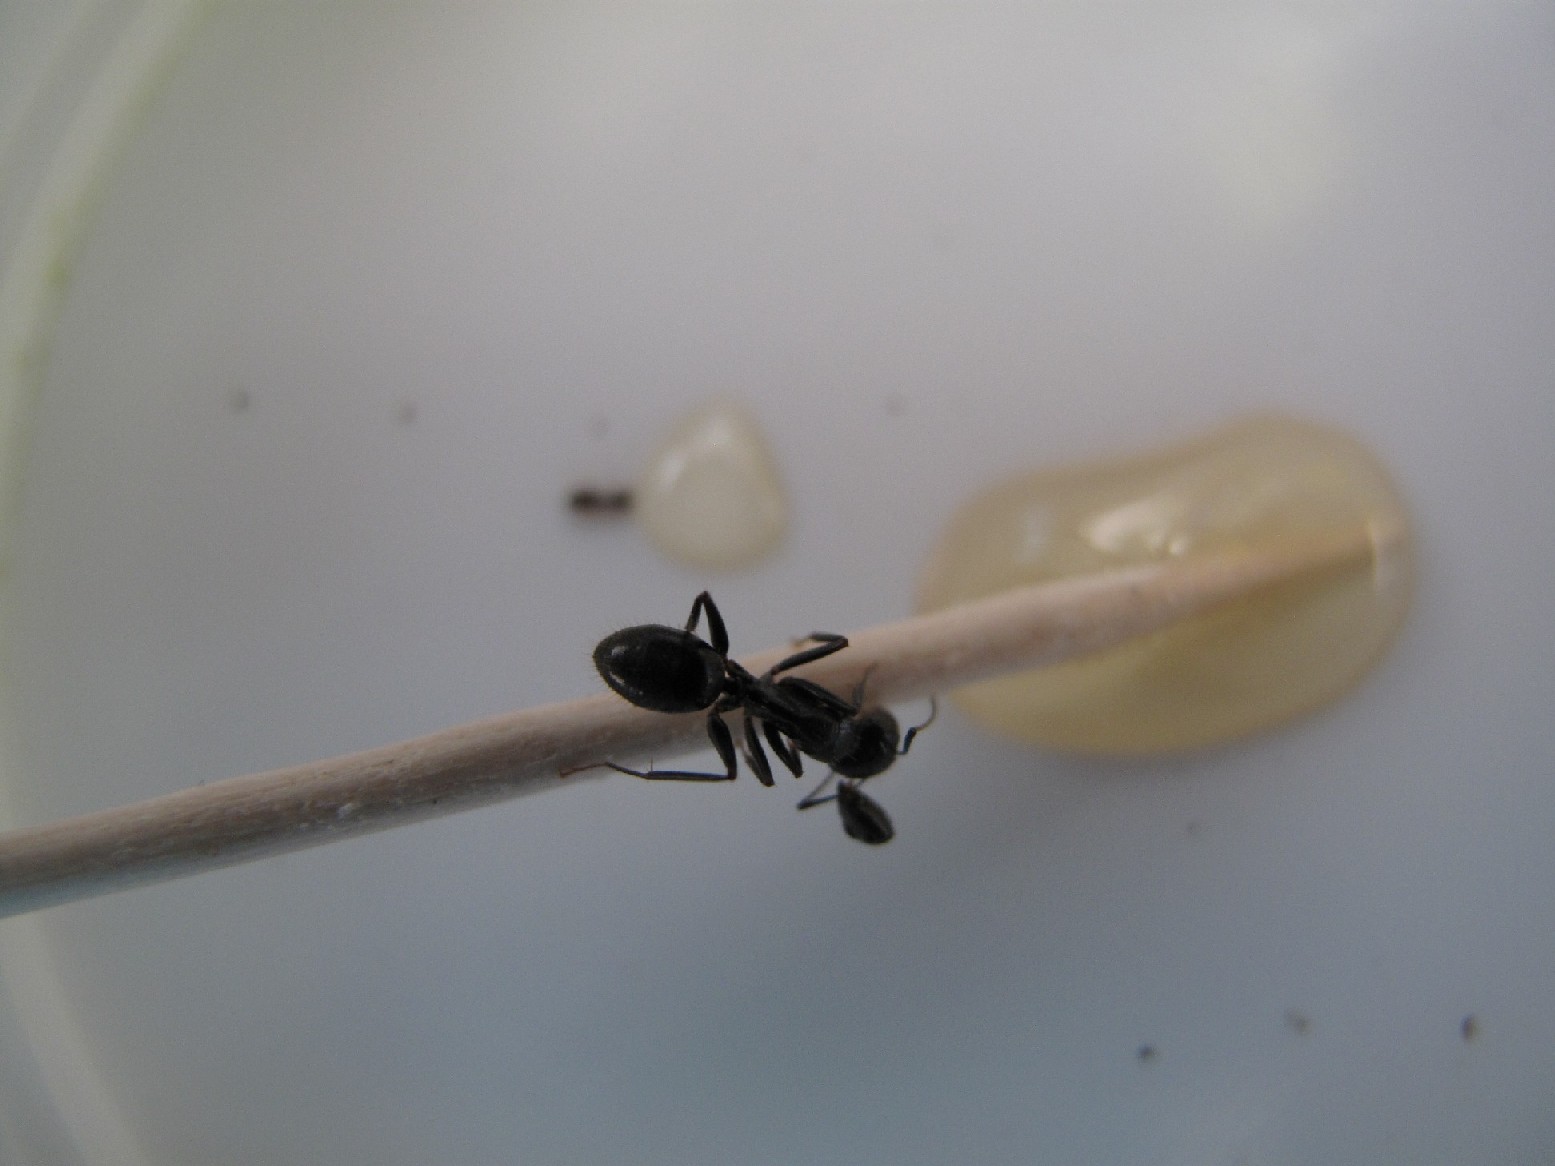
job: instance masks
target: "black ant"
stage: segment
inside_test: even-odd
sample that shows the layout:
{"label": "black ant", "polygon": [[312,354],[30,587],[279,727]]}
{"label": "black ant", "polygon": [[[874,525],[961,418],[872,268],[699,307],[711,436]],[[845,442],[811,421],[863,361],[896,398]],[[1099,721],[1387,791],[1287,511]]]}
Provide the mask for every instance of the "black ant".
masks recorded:
{"label": "black ant", "polygon": [[[739,710],[745,713],[745,753],[755,775],[766,786],[774,785],[771,766],[758,734],[757,722],[775,755],[796,778],[802,774],[801,753],[826,764],[843,777],[858,780],[877,775],[906,753],[921,725],[901,736],[894,716],[885,708],[862,708],[862,683],[851,703],[812,681],[778,674],[836,653],[849,645],[845,636],[817,631],[807,638],[818,643],[789,656],[758,677],[729,657],[727,630],[716,605],[706,591],[697,596],[684,630],[663,625],[639,625],[617,631],[600,642],[593,655],[597,669],[611,690],[639,707],[670,714],[708,710],[707,732],[726,772],[720,773],[668,770],[636,770],[610,762],[600,763],[623,773],[647,779],[732,781],[737,775],[736,749],[723,714]],[[705,612],[710,640],[704,641],[694,631]]]}

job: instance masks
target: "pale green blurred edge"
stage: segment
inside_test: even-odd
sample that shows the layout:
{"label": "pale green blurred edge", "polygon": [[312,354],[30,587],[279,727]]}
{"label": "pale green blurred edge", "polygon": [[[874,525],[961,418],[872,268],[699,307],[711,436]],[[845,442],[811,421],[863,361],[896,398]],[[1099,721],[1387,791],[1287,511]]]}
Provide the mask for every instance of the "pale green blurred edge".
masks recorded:
{"label": "pale green blurred edge", "polygon": [[[14,827],[10,679],[6,664],[11,540],[25,467],[31,409],[42,384],[79,244],[88,232],[107,176],[152,100],[211,9],[211,0],[0,0],[0,830]],[[0,921],[0,1162],[132,1166],[148,1161],[91,1058],[90,1047],[65,998],[41,917],[26,916]]]}

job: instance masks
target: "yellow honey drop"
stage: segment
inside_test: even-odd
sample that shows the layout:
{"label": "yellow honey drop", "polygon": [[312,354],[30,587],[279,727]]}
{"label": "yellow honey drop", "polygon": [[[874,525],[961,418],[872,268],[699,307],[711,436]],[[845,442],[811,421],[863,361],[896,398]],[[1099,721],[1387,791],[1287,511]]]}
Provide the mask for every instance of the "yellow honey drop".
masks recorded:
{"label": "yellow honey drop", "polygon": [[1256,732],[1326,703],[1350,688],[1384,652],[1406,613],[1413,580],[1406,511],[1384,468],[1363,445],[1335,429],[1282,417],[1257,415],[1176,447],[1126,459],[1037,472],[999,483],[964,506],[943,533],[920,578],[918,611],[933,610],[1016,587],[1136,565],[1352,541],[1367,552],[1250,592],[1244,597],[1090,657],[967,686],[951,696],[976,723],[1026,742],[1087,754],[1132,755],[1193,749]]}

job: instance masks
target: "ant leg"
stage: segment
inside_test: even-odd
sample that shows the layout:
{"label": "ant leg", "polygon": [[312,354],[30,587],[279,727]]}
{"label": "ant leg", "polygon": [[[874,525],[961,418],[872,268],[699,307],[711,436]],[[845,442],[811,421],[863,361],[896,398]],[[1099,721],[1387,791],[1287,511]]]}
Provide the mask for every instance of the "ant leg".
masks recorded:
{"label": "ant leg", "polygon": [[832,633],[816,632],[806,638],[820,642],[816,646],[796,653],[786,658],[765,673],[763,679],[770,679],[778,673],[815,661],[840,651],[848,646],[849,642],[846,636]]}
{"label": "ant leg", "polygon": [[720,656],[727,656],[729,644],[726,628],[720,612],[707,591],[703,591],[695,599],[685,630],[689,633],[693,633],[701,613],[705,611],[707,617],[709,630],[709,643]]}
{"label": "ant leg", "polygon": [[871,675],[877,666],[872,664],[864,672],[855,688],[853,695],[853,702],[856,709],[862,709],[865,689]]}
{"label": "ant leg", "polygon": [[[623,774],[650,780],[719,781],[733,780],[737,776],[733,773],[707,773],[687,771],[661,770],[640,771],[608,761],[581,768],[609,768]],[[578,770],[568,770],[567,774],[578,772]]]}
{"label": "ant leg", "polygon": [[835,771],[831,771],[813,791],[798,803],[797,809],[802,810],[837,800],[840,795],[836,793],[826,796],[819,796],[821,792],[836,776]]}
{"label": "ant leg", "polygon": [[611,762],[595,762],[558,770],[556,775],[560,778],[567,778],[578,773],[600,768],[616,768]]}
{"label": "ant leg", "polygon": [[[607,767],[624,774],[650,780],[719,781],[734,780],[737,775],[737,761],[732,735],[727,725],[716,712],[708,714],[708,735],[726,769],[725,773],[710,773],[694,771],[656,770],[640,771],[608,761],[581,767],[580,769]],[[563,777],[580,770],[575,769],[564,772]],[[772,784],[769,773],[765,784]]]}
{"label": "ant leg", "polygon": [[796,778],[802,775],[802,764],[794,750],[784,741],[780,732],[772,722],[764,722],[764,729],[767,739],[773,750],[785,766]]}
{"label": "ant leg", "polygon": [[937,698],[930,697],[931,709],[929,717],[921,723],[908,729],[904,735],[898,755],[905,755],[910,748],[917,734],[922,730],[930,726],[938,715]]}
{"label": "ant leg", "polygon": [[755,725],[755,718],[747,714],[744,727],[747,760],[756,776],[764,786],[770,787],[775,784],[769,761],[762,749]]}
{"label": "ant leg", "polygon": [[727,724],[716,710],[709,713],[707,727],[709,736],[721,761],[724,763],[729,780],[733,780],[737,772],[736,755],[732,735]]}

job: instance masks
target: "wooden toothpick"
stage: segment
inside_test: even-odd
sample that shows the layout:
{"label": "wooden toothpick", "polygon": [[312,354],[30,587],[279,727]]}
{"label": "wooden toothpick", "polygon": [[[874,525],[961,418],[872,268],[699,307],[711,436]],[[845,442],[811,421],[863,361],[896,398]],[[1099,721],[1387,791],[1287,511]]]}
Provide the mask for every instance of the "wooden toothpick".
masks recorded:
{"label": "wooden toothpick", "polygon": [[[670,716],[647,712],[607,693],[495,717],[343,757],[205,784],[135,804],[0,834],[0,917],[152,882],[170,879],[408,823],[613,772],[599,768],[563,778],[558,773],[608,759],[628,764],[706,746],[705,715]],[[1098,651],[1309,571],[1348,570],[1377,560],[1381,548],[1373,536],[1137,567],[1014,590],[983,600],[849,634],[850,648],[797,672],[839,693],[850,693],[867,671],[870,700],[888,702],[923,697],[1006,671],[1049,665]],[[793,650],[783,645],[741,661],[757,674]]]}

